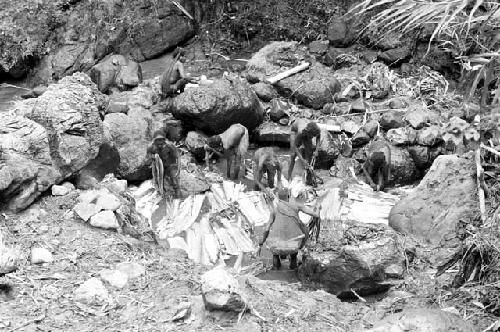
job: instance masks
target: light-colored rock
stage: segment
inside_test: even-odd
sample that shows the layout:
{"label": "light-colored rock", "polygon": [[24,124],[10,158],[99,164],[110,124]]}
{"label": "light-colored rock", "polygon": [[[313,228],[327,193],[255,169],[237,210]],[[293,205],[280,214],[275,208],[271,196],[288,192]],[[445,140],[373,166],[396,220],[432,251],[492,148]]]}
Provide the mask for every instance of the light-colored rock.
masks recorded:
{"label": "light-colored rock", "polygon": [[38,247],[33,247],[31,251],[31,263],[34,264],[38,264],[49,263],[53,262],[53,258],[52,253],[48,250],[44,248]]}
{"label": "light-colored rock", "polygon": [[87,221],[92,217],[101,211],[101,208],[95,204],[93,203],[81,202],[77,204],[76,204],[73,210],[82,220]]}
{"label": "light-colored rock", "polygon": [[351,120],[348,120],[341,123],[341,130],[351,135],[353,135],[356,133],[357,133],[361,126],[355,122]]}
{"label": "light-colored rock", "polygon": [[417,136],[417,132],[413,128],[409,127],[402,127],[398,128],[394,128],[387,131],[386,137],[389,142],[394,145],[405,145],[405,146],[414,144],[416,140]]}
{"label": "light-colored rock", "polygon": [[64,182],[60,185],[63,186],[70,190],[71,191],[75,190],[75,186],[70,182],[66,181],[67,182]]}
{"label": "light-colored rock", "polygon": [[113,174],[108,174],[110,175],[106,175],[101,184],[111,192],[114,193],[118,194],[122,194],[126,191],[128,187],[128,183],[127,180],[121,179],[120,180],[115,178]]}
{"label": "light-colored rock", "polygon": [[137,278],[145,274],[146,270],[145,267],[138,263],[132,262],[121,262],[123,263],[119,263],[116,267],[116,271],[117,270],[123,273],[128,276],[129,280],[132,280]]}
{"label": "light-colored rock", "polygon": [[237,280],[222,267],[217,267],[203,274],[201,278],[202,286],[202,294],[206,309],[210,311],[217,310],[241,312],[246,306],[247,300],[240,287]]}
{"label": "light-colored rock", "polygon": [[101,280],[95,277],[92,277],[86,281],[81,285],[74,291],[74,296],[75,300],[91,305],[101,305],[112,302],[112,299]]}
{"label": "light-colored rock", "polygon": [[435,125],[429,127],[425,127],[417,131],[417,137],[416,139],[418,144],[425,146],[434,146],[443,142],[443,140],[441,130],[439,126]]}
{"label": "light-colored rock", "polygon": [[257,133],[257,141],[261,144],[275,144],[290,145],[290,134],[291,132],[290,127],[281,125],[271,122],[266,122],[259,126],[256,131]]}
{"label": "light-colored rock", "polygon": [[118,209],[121,205],[122,204],[119,198],[118,198],[113,194],[112,193],[100,192],[98,196],[97,200],[95,204],[102,210],[109,210],[113,211]]}
{"label": "light-colored rock", "polygon": [[103,281],[114,287],[119,289],[124,288],[127,284],[129,279],[127,274],[123,273],[122,271],[116,270],[111,270],[107,269],[100,272],[100,276]]}
{"label": "light-colored rock", "polygon": [[70,189],[65,186],[59,185],[53,185],[51,188],[51,192],[53,196],[64,196],[70,193]]}
{"label": "light-colored rock", "polygon": [[121,55],[111,55],[91,69],[90,74],[92,81],[96,83],[100,91],[106,93],[114,86],[119,88],[121,90],[125,90],[136,86],[142,82],[142,73],[140,65],[133,61]]}
{"label": "light-colored rock", "polygon": [[90,218],[90,224],[94,227],[106,229],[118,229],[120,226],[116,217],[113,211],[107,210],[99,212]]}
{"label": "light-colored rock", "polygon": [[208,139],[207,135],[197,131],[190,131],[187,135],[185,142],[185,143],[188,148],[188,149],[194,156],[198,161],[203,161],[205,157],[205,151],[204,147],[206,143],[207,137]]}

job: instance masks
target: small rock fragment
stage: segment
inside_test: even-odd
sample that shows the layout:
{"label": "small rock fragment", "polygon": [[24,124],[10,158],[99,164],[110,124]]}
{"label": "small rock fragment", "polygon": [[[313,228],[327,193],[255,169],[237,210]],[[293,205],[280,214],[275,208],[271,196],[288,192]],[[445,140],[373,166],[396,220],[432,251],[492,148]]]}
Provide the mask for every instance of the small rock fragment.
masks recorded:
{"label": "small rock fragment", "polygon": [[44,248],[34,247],[36,248],[32,248],[31,253],[31,263],[34,264],[50,263],[53,262],[53,257],[51,252]]}
{"label": "small rock fragment", "polygon": [[100,305],[111,302],[111,298],[108,292],[102,282],[97,278],[93,277],[86,281],[81,285],[74,291],[75,300],[91,305]]}
{"label": "small rock fragment", "polygon": [[102,209],[95,204],[91,203],[81,202],[76,205],[73,209],[74,211],[82,220],[87,221],[93,216],[97,214]]}
{"label": "small rock fragment", "polygon": [[118,209],[121,205],[121,201],[114,195],[110,193],[103,193],[101,192],[98,197],[96,203],[96,205],[102,209],[103,210],[109,210],[113,211]]}
{"label": "small rock fragment", "polygon": [[102,280],[106,282],[112,286],[120,289],[126,286],[129,280],[128,275],[118,270],[111,270],[107,269],[100,272],[100,276]]}
{"label": "small rock fragment", "polygon": [[98,213],[90,218],[90,224],[94,227],[106,229],[117,229],[120,227],[116,217],[113,211],[107,210]]}
{"label": "small rock fragment", "polygon": [[75,190],[75,186],[70,182],[69,182],[65,181],[67,182],[62,183],[62,187],[63,186],[67,188],[71,191]]}
{"label": "small rock fragment", "polygon": [[224,269],[220,267],[211,270],[203,274],[201,278],[202,280],[202,294],[206,309],[210,311],[215,310],[232,311],[241,312],[246,306],[246,299],[240,288],[237,280]]}
{"label": "small rock fragment", "polygon": [[133,262],[122,262],[117,265],[116,269],[127,275],[130,280],[136,279],[140,276],[145,274],[145,268],[140,264]]}
{"label": "small rock fragment", "polygon": [[70,191],[71,190],[66,187],[61,185],[53,185],[51,188],[51,192],[53,196],[63,196],[67,195]]}

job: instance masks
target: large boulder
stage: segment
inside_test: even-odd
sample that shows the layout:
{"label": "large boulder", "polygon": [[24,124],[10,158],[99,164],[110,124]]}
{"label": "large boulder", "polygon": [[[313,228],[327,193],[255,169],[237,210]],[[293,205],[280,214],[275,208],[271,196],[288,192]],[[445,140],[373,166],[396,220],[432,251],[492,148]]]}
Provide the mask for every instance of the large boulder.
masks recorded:
{"label": "large boulder", "polygon": [[477,330],[474,326],[467,322],[457,315],[440,309],[420,308],[413,308],[409,309],[404,309],[403,311],[391,314],[375,324],[371,329],[365,330],[365,332],[383,332],[387,331],[396,332],[401,332],[405,331],[412,332],[445,332],[449,331],[460,332],[476,332]]}
{"label": "large boulder", "polygon": [[445,155],[437,157],[430,169],[418,186],[407,196],[400,201],[392,208],[389,218],[389,225],[399,232],[414,236],[423,242],[437,248],[445,248],[455,246],[456,234],[456,226],[460,220],[472,220],[478,212],[477,191],[474,174],[476,174],[474,160],[470,154],[463,157],[455,155]]}
{"label": "large boulder", "polygon": [[263,121],[264,113],[259,100],[248,83],[238,78],[234,79],[223,79],[214,80],[212,85],[203,85],[196,88],[188,89],[174,99],[172,103],[172,114],[177,118],[209,134],[220,134],[233,124],[240,123],[246,127],[250,131],[254,129]]}
{"label": "large boulder", "polygon": [[142,73],[141,66],[137,63],[121,55],[112,55],[93,67],[90,72],[90,76],[97,85],[100,92],[107,93],[112,87],[116,87],[121,90],[125,90],[133,88],[139,85],[142,81]]}
{"label": "large boulder", "polygon": [[189,131],[186,138],[185,143],[188,149],[198,161],[200,161],[204,160],[205,156],[205,151],[204,147],[206,143],[207,137],[208,139],[207,135],[197,131]]}
{"label": "large boulder", "polygon": [[100,93],[87,75],[80,73],[61,79],[57,84],[52,84],[43,95],[35,99],[29,99],[18,103],[11,113],[0,113],[0,201],[7,203],[7,207],[16,211],[26,208],[45,190],[78,172],[91,160],[96,157],[104,140],[104,131],[99,114],[106,106],[107,98]]}
{"label": "large boulder", "polygon": [[441,119],[437,113],[426,108],[418,107],[414,107],[407,111],[404,116],[405,121],[409,124],[415,129],[420,129],[430,124],[436,123]]}
{"label": "large boulder", "polygon": [[311,66],[307,70],[278,81],[275,85],[279,93],[285,97],[294,96],[300,104],[315,109],[321,109],[326,104],[334,101],[334,94],[341,91],[341,83],[335,78],[334,73],[331,69],[317,62],[313,62]]}
{"label": "large boulder", "polygon": [[202,284],[202,296],[206,309],[211,311],[216,310],[231,311],[242,312],[247,306],[248,301],[245,296],[242,289],[239,285],[238,280],[222,267],[217,267],[203,274],[201,278]]}
{"label": "large boulder", "polygon": [[355,39],[355,34],[348,22],[344,18],[340,16],[335,16],[330,19],[328,26],[327,37],[330,45],[336,47],[344,47],[349,45]]}
{"label": "large boulder", "polygon": [[333,294],[340,295],[353,289],[360,295],[379,291],[381,288],[380,283],[394,277],[399,278],[403,276],[405,258],[403,249],[400,245],[396,233],[383,224],[372,224],[350,223],[348,228],[336,221],[328,221],[334,224],[323,229],[318,242],[307,246],[304,252],[303,264],[299,268],[298,274],[300,279],[304,281],[318,283],[325,287]]}
{"label": "large boulder", "polygon": [[291,130],[289,126],[284,126],[271,122],[267,122],[262,124],[257,128],[256,133],[256,139],[259,144],[268,145],[290,145],[290,136]]}

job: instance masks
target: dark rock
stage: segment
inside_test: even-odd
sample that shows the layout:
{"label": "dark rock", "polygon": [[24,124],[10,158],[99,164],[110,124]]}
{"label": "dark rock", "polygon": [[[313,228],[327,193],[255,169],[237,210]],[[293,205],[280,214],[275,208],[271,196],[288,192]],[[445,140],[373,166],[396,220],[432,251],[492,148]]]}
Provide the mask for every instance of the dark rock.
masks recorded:
{"label": "dark rock", "polygon": [[166,133],[166,138],[169,140],[177,143],[183,139],[185,133],[184,132],[184,128],[182,124],[182,121],[174,119],[169,119],[164,122]]}
{"label": "dark rock", "polygon": [[259,144],[269,145],[277,144],[286,145],[290,145],[290,134],[291,132],[290,127],[286,127],[269,122],[266,122],[259,126],[256,131],[256,139]]}
{"label": "dark rock", "polygon": [[7,204],[7,208],[18,211],[27,207],[45,190],[78,172],[91,160],[97,156],[100,148],[104,141],[104,133],[99,114],[107,102],[107,98],[99,92],[88,76],[82,73],[78,73],[60,80],[57,84],[52,84],[43,95],[35,99],[29,99],[17,104],[10,114],[0,113],[0,149],[1,153],[0,166],[0,201]]}
{"label": "dark rock", "polygon": [[352,146],[355,148],[365,145],[370,142],[371,138],[369,134],[364,130],[366,129],[361,128],[361,129],[357,131],[357,133],[353,136],[352,141]]}
{"label": "dark rock", "polygon": [[142,73],[140,65],[133,61],[121,55],[112,55],[93,67],[90,72],[90,76],[93,82],[95,82],[101,92],[106,93],[113,87],[117,87],[121,90],[126,90],[138,86],[142,81]]}
{"label": "dark rock", "polygon": [[337,70],[343,68],[350,67],[356,65],[361,64],[359,58],[355,55],[353,50],[350,48],[340,48],[330,47],[324,56],[322,61],[325,65],[330,66]]}
{"label": "dark rock", "polygon": [[203,161],[205,157],[205,152],[204,145],[206,144],[206,140],[208,136],[200,132],[194,131],[190,131],[187,135],[185,142],[186,145],[188,149],[198,161]]}
{"label": "dark rock", "polygon": [[381,116],[380,121],[380,126],[385,130],[402,127],[405,125],[403,117],[403,113],[398,111],[388,111],[390,112],[386,112]]}
{"label": "dark rock", "polygon": [[[404,234],[412,235],[432,248],[443,249],[454,247],[457,243],[457,225],[460,220],[473,220],[478,213],[477,194],[477,187],[475,181],[475,165],[473,156],[470,154],[461,158],[455,155],[445,155],[437,157],[428,172],[417,187],[392,208],[389,218],[389,225],[396,230]],[[438,261],[444,256],[435,249],[431,254],[433,260]]]}
{"label": "dark rock", "polygon": [[331,69],[319,63],[314,62],[307,70],[286,78],[277,82],[275,86],[280,94],[287,98],[293,93],[294,96],[300,104],[315,109],[320,109],[327,103],[333,102],[335,94],[341,92],[341,83],[335,78]]}
{"label": "dark rock", "polygon": [[172,114],[177,118],[194,126],[194,127],[210,134],[219,134],[223,132],[233,124],[239,123],[245,126],[250,131],[256,128],[263,120],[264,114],[259,99],[251,89],[249,84],[240,79],[219,79],[209,86],[200,86],[186,91],[173,99]]}
{"label": "dark rock", "polygon": [[401,48],[396,48],[388,50],[383,52],[378,55],[378,60],[379,60],[390,66],[396,66],[398,65],[402,62],[408,59],[411,55],[411,51],[409,48],[405,47],[399,47]]}
{"label": "dark rock", "polygon": [[349,37],[349,33],[347,23],[342,17],[334,17],[330,19],[328,27],[327,36],[331,46],[339,47],[348,46],[351,41]]}
{"label": "dark rock", "polygon": [[416,168],[415,164],[408,151],[405,149],[391,145],[390,144],[391,152],[391,178],[390,182],[397,184],[405,185],[410,184],[417,180],[419,175]]}
{"label": "dark rock", "polygon": [[328,41],[316,40],[318,41],[312,41],[309,45],[309,52],[313,54],[322,55],[326,53],[328,49],[329,45]]}
{"label": "dark rock", "polygon": [[351,102],[351,111],[354,113],[365,113],[366,111],[366,105],[363,99],[361,98],[359,98]]}
{"label": "dark rock", "polygon": [[353,289],[359,294],[367,294],[379,288],[379,283],[384,281],[394,276],[395,266],[399,271],[398,278],[403,276],[405,258],[403,249],[399,244],[397,234],[384,225],[370,224],[359,224],[350,222],[347,232],[341,227],[339,221],[330,221],[328,222],[339,223],[338,227],[334,226],[322,230],[322,235],[314,245],[308,245],[304,251],[303,264],[299,267],[298,275],[301,280],[318,283],[327,288],[329,292],[338,295]]}
{"label": "dark rock", "polygon": [[251,85],[252,88],[255,93],[262,101],[267,102],[271,101],[272,99],[277,97],[278,95],[276,91],[272,85],[266,83],[260,82],[255,84]]}
{"label": "dark rock", "polygon": [[370,50],[366,50],[365,52],[364,50],[361,56],[361,59],[368,64],[371,64],[377,61],[378,56],[378,52],[376,51]]}
{"label": "dark rock", "polygon": [[323,111],[321,112],[326,115],[333,114],[334,114],[335,104],[329,103],[328,103],[324,105],[321,111]]}
{"label": "dark rock", "polygon": [[413,128],[409,127],[401,127],[399,128],[394,128],[387,131],[386,137],[389,142],[394,145],[403,145],[407,146],[415,143],[417,136],[417,132]]}
{"label": "dark rock", "polygon": [[352,147],[346,139],[345,141],[345,135],[343,136],[337,134],[333,135],[326,130],[322,129],[320,138],[321,142],[318,151],[318,155],[316,161],[316,168],[327,169],[334,165],[335,161],[341,153],[348,156],[352,151]]}
{"label": "dark rock", "polygon": [[269,116],[271,120],[275,122],[279,122],[282,118],[287,117],[288,117],[288,112],[292,106],[287,102],[276,98],[271,101],[271,107],[269,112]]}
{"label": "dark rock", "polygon": [[102,144],[96,157],[90,160],[87,164],[76,176],[76,181],[78,189],[86,190],[95,188],[102,179],[108,174],[116,172],[120,164],[120,154],[116,147],[109,142],[106,142]]}
{"label": "dark rock", "polygon": [[444,148],[439,146],[435,147],[429,147],[425,146],[415,145],[408,148],[410,155],[414,161],[416,166],[418,170],[424,171],[428,169],[432,164],[435,159],[440,155],[444,154]]}
{"label": "dark rock", "polygon": [[26,91],[19,96],[23,99],[37,98],[35,97],[37,97],[33,90],[28,90]]}
{"label": "dark rock", "polygon": [[430,146],[434,146],[443,142],[441,130],[439,126],[435,125],[432,126],[423,128],[417,131],[417,142],[419,145]]}
{"label": "dark rock", "polygon": [[374,137],[377,133],[379,125],[377,121],[373,120],[372,120],[370,121],[369,121],[362,127],[370,137]]}

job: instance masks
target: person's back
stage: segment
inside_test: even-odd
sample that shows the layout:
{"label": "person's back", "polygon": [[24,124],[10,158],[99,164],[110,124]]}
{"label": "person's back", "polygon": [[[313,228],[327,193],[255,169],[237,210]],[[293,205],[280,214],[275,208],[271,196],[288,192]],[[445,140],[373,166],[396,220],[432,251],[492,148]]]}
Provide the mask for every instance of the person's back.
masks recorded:
{"label": "person's back", "polygon": [[270,250],[274,253],[282,255],[286,255],[296,253],[303,245],[304,233],[305,225],[303,225],[299,217],[299,211],[297,207],[295,207],[293,203],[289,203],[278,199],[275,209],[275,220],[269,232],[269,235],[267,239],[267,244]]}

